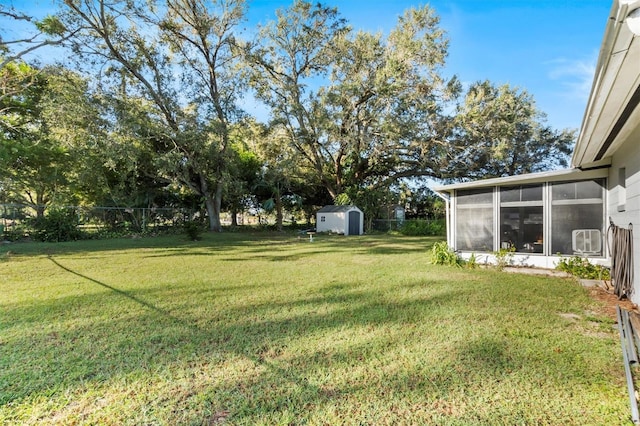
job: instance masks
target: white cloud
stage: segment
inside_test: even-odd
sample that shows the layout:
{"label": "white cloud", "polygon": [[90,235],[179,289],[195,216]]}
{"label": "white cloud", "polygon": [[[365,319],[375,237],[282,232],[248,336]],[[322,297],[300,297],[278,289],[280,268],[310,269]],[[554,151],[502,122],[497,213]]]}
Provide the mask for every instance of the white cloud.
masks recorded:
{"label": "white cloud", "polygon": [[547,63],[550,68],[548,72],[548,78],[556,82],[560,87],[565,89],[559,94],[563,98],[577,101],[586,102],[590,92],[595,70],[597,59],[597,52],[593,52],[588,58],[577,59],[559,58]]}

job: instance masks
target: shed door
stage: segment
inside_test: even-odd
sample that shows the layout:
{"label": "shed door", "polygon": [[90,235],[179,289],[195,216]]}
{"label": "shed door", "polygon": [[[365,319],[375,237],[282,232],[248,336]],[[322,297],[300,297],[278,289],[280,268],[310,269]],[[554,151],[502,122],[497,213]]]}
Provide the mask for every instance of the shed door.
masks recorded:
{"label": "shed door", "polygon": [[348,235],[359,235],[360,233],[360,213],[357,211],[351,211],[349,212],[348,221]]}

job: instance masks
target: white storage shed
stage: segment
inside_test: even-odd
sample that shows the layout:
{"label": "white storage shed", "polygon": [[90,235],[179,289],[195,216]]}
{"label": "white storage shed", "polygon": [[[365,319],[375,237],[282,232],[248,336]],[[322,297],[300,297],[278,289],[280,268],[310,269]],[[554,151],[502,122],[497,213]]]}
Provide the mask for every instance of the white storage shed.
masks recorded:
{"label": "white storage shed", "polygon": [[316,219],[316,232],[327,232],[338,233],[346,235],[362,235],[364,226],[364,217],[363,213],[358,207],[351,205],[326,205],[317,212]]}

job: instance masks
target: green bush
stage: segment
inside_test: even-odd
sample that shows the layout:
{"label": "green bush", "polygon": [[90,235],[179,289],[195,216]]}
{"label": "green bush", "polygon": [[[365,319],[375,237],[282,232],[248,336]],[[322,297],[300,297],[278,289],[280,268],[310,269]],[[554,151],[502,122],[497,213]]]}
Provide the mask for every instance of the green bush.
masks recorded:
{"label": "green bush", "polygon": [[403,223],[399,230],[402,235],[411,236],[441,236],[445,235],[446,229],[446,223],[442,218],[437,220],[408,220]]}
{"label": "green bush", "polygon": [[186,236],[192,241],[196,241],[200,239],[200,236],[204,230],[202,224],[198,221],[186,221],[183,226]]}
{"label": "green bush", "polygon": [[450,248],[446,242],[442,241],[434,244],[431,251],[431,263],[438,265],[461,266],[465,263],[463,259],[459,257],[457,253],[456,253]]}
{"label": "green bush", "polygon": [[3,241],[7,241],[12,242],[18,241],[24,238],[27,230],[26,231],[25,226],[14,226],[10,228],[5,228],[0,236]]}
{"label": "green bush", "polygon": [[578,256],[567,258],[561,258],[556,266],[557,270],[563,271],[582,279],[602,279],[606,280],[610,279],[610,270],[604,266],[591,264],[586,258],[582,258]]}
{"label": "green bush", "polygon": [[478,262],[475,253],[472,253],[470,257],[466,262],[466,267],[470,269],[476,269],[478,266]]}
{"label": "green bush", "polygon": [[50,242],[57,242],[77,240],[82,238],[83,234],[79,227],[79,221],[77,213],[75,209],[65,208],[49,208],[43,217],[35,219],[32,224],[33,228],[33,238],[39,241]]}
{"label": "green bush", "polygon": [[512,263],[515,251],[515,247],[508,248],[501,248],[500,250],[493,252],[496,260],[496,268],[501,271],[506,267],[511,265]]}

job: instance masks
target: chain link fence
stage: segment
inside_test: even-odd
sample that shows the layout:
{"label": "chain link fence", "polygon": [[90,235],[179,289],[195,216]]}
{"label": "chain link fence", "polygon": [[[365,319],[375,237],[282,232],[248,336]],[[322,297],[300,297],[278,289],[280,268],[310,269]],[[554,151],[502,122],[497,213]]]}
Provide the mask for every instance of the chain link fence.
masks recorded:
{"label": "chain link fence", "polygon": [[[62,207],[48,207],[47,211],[58,210],[63,210],[68,213],[72,212],[77,219],[76,223],[79,230],[87,234],[97,234],[109,232],[117,233],[136,232],[143,233],[161,231],[181,227],[185,222],[196,219],[200,216],[199,212],[191,209],[177,208],[145,208],[103,207],[66,206]],[[11,241],[29,237],[33,234],[37,216],[35,207],[17,204],[0,204],[0,235],[5,240]]]}
{"label": "chain link fence", "polygon": [[446,224],[444,219],[406,219],[402,220],[398,219],[377,219],[373,221],[372,226],[374,230],[385,232],[396,231],[405,235],[423,235],[442,236],[446,234]]}

